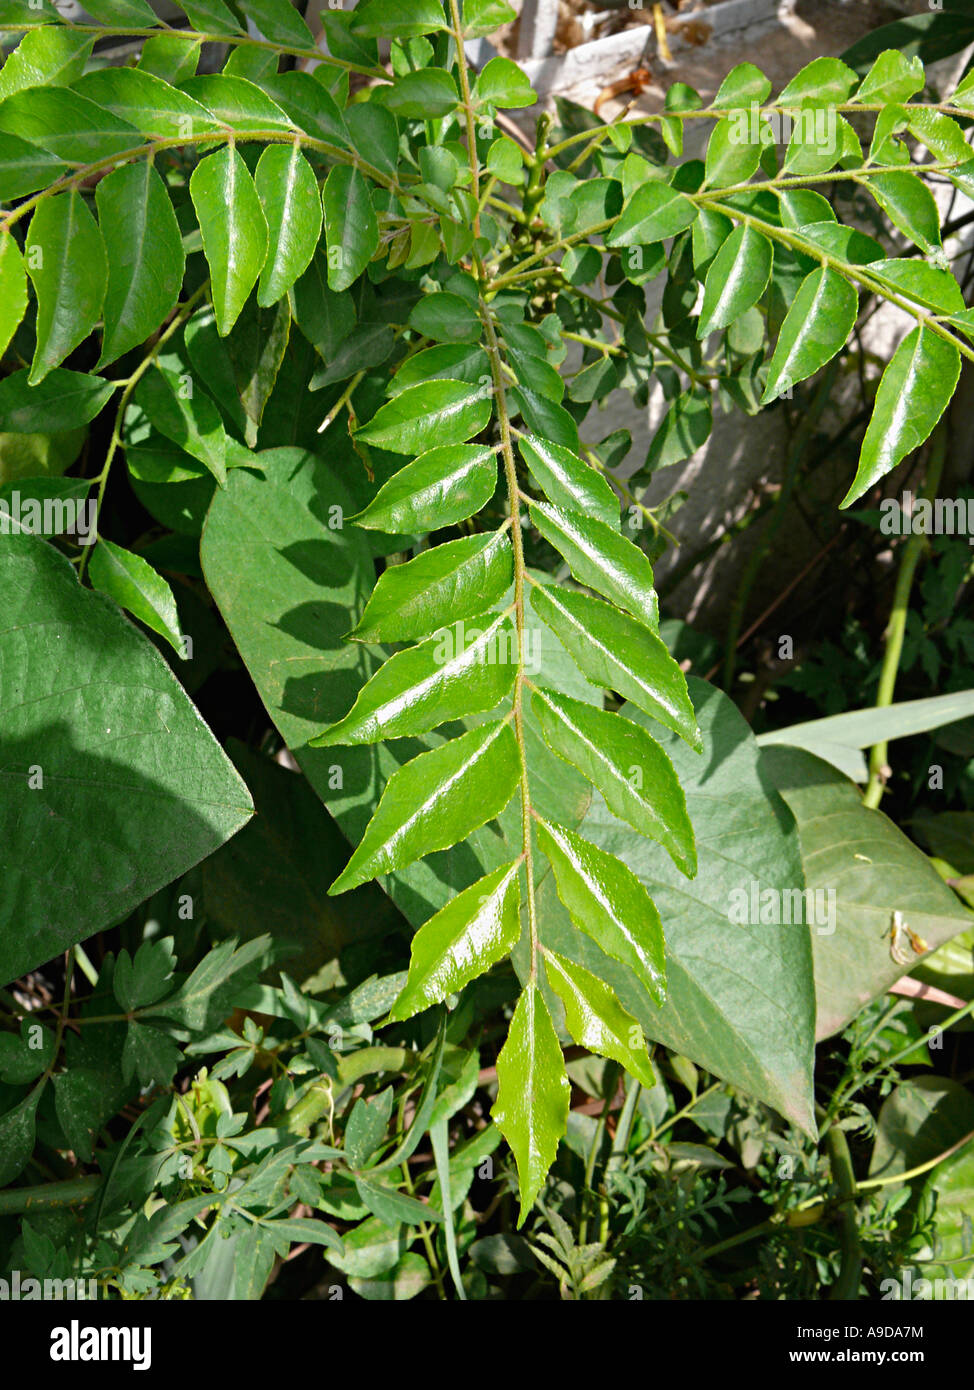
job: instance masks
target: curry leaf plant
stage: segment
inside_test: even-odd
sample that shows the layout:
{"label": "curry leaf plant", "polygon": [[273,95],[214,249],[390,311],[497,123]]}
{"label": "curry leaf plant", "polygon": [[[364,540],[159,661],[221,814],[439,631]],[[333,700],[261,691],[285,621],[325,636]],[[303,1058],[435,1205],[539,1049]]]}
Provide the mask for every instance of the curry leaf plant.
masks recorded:
{"label": "curry leaf plant", "polygon": [[[837,58],[816,59],[772,101],[768,79],[750,63],[733,69],[710,104],[681,84],[658,115],[638,113],[607,124],[567,102],[524,126],[536,96],[518,65],[499,56],[474,69],[466,45],[514,16],[502,0],[373,0],[323,14],[325,50],[287,0],[185,6],[188,26],[173,30],[131,0],[100,0],[97,25],[67,24],[53,5],[0,0],[0,31],[14,46],[0,74],[0,345],[11,368],[0,384],[0,432],[26,435],[106,424],[104,449],[86,485],[99,512],[121,458],[140,497],[164,485],[185,489],[165,523],[192,541],[208,521],[211,572],[222,513],[259,477],[291,464],[266,452],[267,418],[319,419],[320,451],[356,503],[347,524],[372,571],[342,635],[360,676],[344,707],[319,718],[314,750],[393,744],[397,753],[332,896],[381,876],[391,896],[403,871],[494,826],[505,851],[440,880],[441,901],[420,915],[407,977],[388,1019],[395,1023],[448,1003],[470,982],[511,956],[522,986],[498,1060],[494,1118],[517,1160],[522,1220],[541,1190],[568,1121],[569,1083],[561,1048],[569,1039],[653,1083],[642,1017],[666,1005],[666,921],[634,868],[584,833],[589,803],[667,852],[685,882],[697,874],[697,846],[670,736],[710,758],[682,672],[661,638],[652,564],[668,534],[641,491],[654,469],[688,458],[709,436],[714,401],[767,407],[833,360],[853,333],[863,295],[895,305],[911,324],[882,375],[845,507],[862,497],[932,433],[974,348],[974,319],[947,264],[933,182],[974,192],[974,164],[964,131],[974,100],[970,77],[945,102],[927,102],[921,62],[887,51],[862,78]],[[70,575],[56,565],[46,594],[101,631],[113,603],[180,651],[179,614],[167,579],[145,558],[106,538],[68,558],[98,599],[57,598]],[[644,405],[655,376],[670,405],[643,465],[616,474],[632,443],[622,431],[600,438],[591,407],[620,387]],[[230,772],[215,765],[198,801],[238,797],[232,814],[208,813],[208,835],[227,838],[247,810]],[[92,64],[93,43],[116,36],[143,43],[133,67]],[[691,1051],[707,1016],[661,1024]],[[808,1037],[803,1074],[811,1080],[811,957],[804,952]],[[660,318],[650,319],[645,286],[664,277]],[[294,545],[293,567],[313,570],[314,540]],[[18,970],[44,960],[41,941],[17,952]],[[310,503],[322,529],[333,524],[327,496]],[[169,867],[179,872],[203,852],[188,844]],[[535,553],[557,557],[554,577],[529,562]],[[273,544],[273,513],[249,521]],[[213,44],[230,51],[221,71],[211,71]],[[187,726],[185,763],[202,766]],[[628,980],[628,1007],[605,977]],[[885,244],[852,225],[867,215]],[[852,210],[842,223],[822,188]],[[132,684],[118,643],[119,685]],[[308,647],[324,639],[307,614]]]}

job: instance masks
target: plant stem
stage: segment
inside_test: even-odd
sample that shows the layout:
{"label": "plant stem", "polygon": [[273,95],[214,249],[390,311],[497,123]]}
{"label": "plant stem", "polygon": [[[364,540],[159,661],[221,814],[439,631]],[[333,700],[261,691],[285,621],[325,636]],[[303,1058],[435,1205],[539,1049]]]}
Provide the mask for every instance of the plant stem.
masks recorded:
{"label": "plant stem", "polygon": [[0,1216],[26,1213],[38,1209],[47,1209],[91,1202],[95,1198],[103,1180],[100,1176],[89,1176],[30,1187],[10,1188],[0,1192]]}
{"label": "plant stem", "polygon": [[472,193],[475,203],[473,226],[475,237],[480,238],[480,169],[476,143],[476,120],[472,104],[468,70],[463,40],[458,0],[449,0],[453,36],[457,51],[457,61],[465,119],[469,162],[472,176]]}
{"label": "plant stem", "polygon": [[[876,701],[876,709],[892,706],[899,664],[901,659],[909,610],[909,604],[915,572],[926,542],[924,535],[913,533],[904,545],[895,588],[892,611],[886,631],[886,644]],[[863,798],[863,805],[876,810],[880,805],[888,775],[888,742],[884,740],[872,746],[869,758],[869,779]],[[947,434],[946,418],[942,418],[933,436],[926,480],[919,497],[932,503],[940,483],[946,456]]]}

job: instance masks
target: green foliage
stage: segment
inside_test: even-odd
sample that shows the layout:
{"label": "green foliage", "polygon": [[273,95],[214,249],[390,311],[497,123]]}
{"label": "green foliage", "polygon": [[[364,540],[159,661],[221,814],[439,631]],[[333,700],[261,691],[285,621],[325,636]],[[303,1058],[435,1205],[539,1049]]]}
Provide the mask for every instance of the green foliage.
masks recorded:
{"label": "green foliage", "polygon": [[[107,0],[92,10],[104,33],[135,30],[145,41],[137,67],[90,66],[92,35],[17,14],[2,30],[20,39],[0,73],[0,422],[3,437],[85,431],[84,461],[49,502],[91,500],[96,531],[0,535],[3,768],[0,826],[17,884],[0,909],[0,976],[9,985],[67,950],[60,1021],[34,1048],[14,1010],[0,1033],[0,1185],[20,1181],[39,1143],[93,1165],[70,1267],[123,1296],[260,1297],[294,1244],[311,1244],[363,1298],[413,1297],[448,1272],[459,1297],[485,1292],[490,1263],[537,1264],[566,1297],[604,1296],[623,1279],[660,1279],[664,1256],[682,1260],[674,1288],[707,1288],[694,1247],[735,1215],[723,1176],[705,1191],[694,1145],[679,1175],[653,1171],[658,1126],[679,1119],[657,1065],[666,1048],[694,1106],[701,1067],[734,1105],[742,1154],[751,1120],[808,1162],[808,1184],[792,1214],[825,1198],[814,1091],[815,1040],[834,1036],[904,972],[883,931],[904,907],[932,948],[961,935],[971,916],[920,851],[813,752],[761,748],[725,693],[687,676],[661,629],[653,564],[666,542],[665,515],[632,490],[707,442],[716,401],[752,412],[783,398],[847,350],[864,296],[894,304],[912,323],[878,381],[846,507],[868,494],[937,428],[972,350],[964,295],[948,266],[932,175],[967,186],[969,80],[944,104],[913,101],[925,83],[920,58],[886,49],[861,73],[834,57],[815,60],[776,97],[753,64],[730,72],[711,106],[682,83],[659,114],[608,125],[564,102],[523,149],[497,115],[537,102],[526,75],[506,57],[471,71],[462,42],[512,18],[503,0],[372,0],[322,16],[329,51],[311,74],[281,60],[319,57],[306,23],[286,0],[195,0],[185,34],[161,29],[142,0]],[[570,1191],[585,1214],[605,1128],[583,1136],[571,1117],[571,1043],[596,1057],[602,1079],[628,1074],[625,1120],[604,1172],[622,1219],[592,1243],[556,1209]],[[258,696],[245,727],[302,774],[309,801],[242,755],[246,784],[190,699],[207,679],[182,669],[196,640],[223,675],[245,666]],[[522,1239],[477,1242],[466,1194],[501,1133],[514,1157]],[[644,406],[655,378],[669,406],[641,469],[620,473],[628,435],[599,436],[598,410],[618,387]],[[798,895],[843,882],[838,935],[730,915],[737,897]],[[144,905],[204,862],[209,921],[160,938]],[[479,1087],[478,1029],[492,1011],[495,1079],[475,1134],[451,1126]],[[61,1268],[56,1218],[15,1237],[30,1269]],[[868,1074],[854,1057],[825,1115],[833,1134],[863,1120],[851,1097]],[[78,961],[94,993],[73,999],[74,947],[115,927],[125,944]],[[381,971],[356,960],[369,918],[395,923]],[[241,871],[228,844],[252,814],[257,788],[271,829],[245,828],[258,862]],[[219,36],[231,51],[222,72],[195,72],[200,44]],[[153,525],[126,533],[121,468]],[[844,189],[857,204],[846,225],[816,186]],[[706,122],[705,158],[683,158],[685,127]],[[136,1101],[140,1120],[120,1142],[105,1125]],[[247,1098],[253,1070],[270,1080],[259,1121]],[[407,1163],[429,1133],[434,1161],[417,1180]],[[655,1252],[639,1233],[648,1211],[667,1235]],[[649,323],[645,284],[661,279],[660,322]],[[271,910],[282,917],[280,941],[252,928]],[[822,1244],[825,1283],[849,1262]],[[275,887],[274,858],[293,854],[296,871]],[[296,975],[280,974],[285,944],[298,950]],[[308,914],[326,946],[310,959]],[[781,151],[774,130],[786,116],[795,128]],[[822,747],[867,747],[833,731]],[[876,239],[851,224],[867,206]],[[240,732],[206,701],[209,722]]]}

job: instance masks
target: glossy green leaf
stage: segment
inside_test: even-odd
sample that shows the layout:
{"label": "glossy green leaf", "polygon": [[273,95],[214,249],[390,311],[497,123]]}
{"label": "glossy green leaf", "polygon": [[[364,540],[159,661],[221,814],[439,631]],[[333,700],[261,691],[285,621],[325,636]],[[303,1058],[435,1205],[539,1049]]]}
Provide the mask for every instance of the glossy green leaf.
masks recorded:
{"label": "glossy green leaf", "polygon": [[367,0],[355,8],[351,21],[352,33],[369,38],[411,38],[448,28],[442,5],[435,0],[399,0],[393,10],[382,0]]}
{"label": "glossy green leaf", "polygon": [[387,395],[399,394],[408,387],[425,383],[437,379],[447,379],[477,384],[490,375],[486,356],[480,346],[468,344],[452,345],[442,344],[422,350],[404,360],[387,386]]}
{"label": "glossy green leaf", "polygon": [[181,90],[203,106],[220,122],[241,134],[252,133],[259,136],[268,131],[294,132],[297,128],[288,116],[258,85],[244,78],[224,73],[197,75],[183,83]]}
{"label": "glossy green leaf", "polygon": [[263,151],[255,172],[255,184],[268,228],[268,254],[259,279],[257,301],[263,307],[276,303],[306,270],[315,252],[322,225],[322,208],[315,176],[297,144],[290,146],[270,145]]}
{"label": "glossy green leaf", "polygon": [[532,502],[528,510],[532,523],[544,539],[562,555],[577,580],[607,597],[651,628],[658,628],[658,600],[653,584],[652,568],[645,554],[622,534],[598,519],[576,512],[563,513],[541,502]]}
{"label": "glossy green leaf", "polygon": [[263,267],[267,251],[268,233],[265,218],[253,179],[241,155],[235,148],[229,146],[204,158],[194,169],[190,179],[190,192],[199,223],[205,256],[210,269],[212,298],[219,334],[224,337],[230,332]]}
{"label": "glossy green leaf", "polygon": [[27,239],[27,272],[32,280],[37,301],[36,345],[30,373],[30,385],[36,385],[91,333],[100,316],[107,283],[107,256],[100,229],[79,192],[75,189],[42,201],[32,217]]}
{"label": "glossy green leaf", "polygon": [[741,108],[748,108],[754,103],[761,107],[772,90],[771,80],[752,63],[745,62],[737,65],[729,72],[722,82],[712,105],[714,109]]}
{"label": "glossy green leaf", "polygon": [[232,334],[226,341],[227,354],[231,363],[237,395],[246,415],[245,438],[248,447],[254,447],[265,406],[274,388],[287,348],[290,330],[290,313],[287,301],[280,301],[270,308],[260,309],[251,300],[244,308]]}
{"label": "glossy green leaf", "polygon": [[613,247],[644,246],[673,236],[693,223],[697,215],[697,207],[681,193],[662,182],[653,180],[640,186],[626,204],[621,215],[606,238],[606,244]]}
{"label": "glossy green leaf", "polygon": [[75,90],[148,136],[163,139],[177,138],[189,143],[201,134],[219,130],[219,124],[205,108],[186,94],[142,69],[109,66],[89,73],[76,84]]}
{"label": "glossy green leaf", "polygon": [[445,116],[454,110],[460,100],[454,77],[443,68],[427,67],[399,76],[394,84],[381,89],[383,102],[389,110],[398,116],[408,119],[430,119]]}
{"label": "glossy green leaf", "polygon": [[[274,72],[263,75],[262,87],[281,109],[302,129],[319,141],[332,142],[338,147],[351,148],[350,136],[343,115],[330,92],[313,74],[299,70],[293,70],[280,73]],[[369,155],[374,158],[374,150]]]}
{"label": "glossy green leaf", "polygon": [[380,407],[370,421],[357,431],[357,437],[367,443],[392,452],[404,454],[419,454],[436,446],[460,445],[484,428],[491,417],[491,400],[482,387],[444,379],[408,388]]}
{"label": "glossy green leaf", "polygon": [[551,502],[563,512],[575,512],[595,519],[616,530],[620,524],[618,501],[608,481],[595,469],[586,464],[568,448],[526,433],[518,438],[518,449],[533,478]]}
{"label": "glossy green leaf", "polygon": [[46,187],[63,174],[69,172],[69,166],[48,151],[8,132],[0,143],[0,200],[7,202]]}
{"label": "glossy green leaf", "polygon": [[184,10],[194,29],[201,33],[209,33],[235,35],[241,33],[241,25],[222,0],[188,0],[188,3],[181,3],[180,7]]}
{"label": "glossy green leaf", "polygon": [[408,978],[389,1015],[389,1022],[404,1020],[460,992],[471,980],[486,972],[513,949],[520,932],[519,864],[515,862],[498,868],[461,892],[419,929],[412,942]]}
{"label": "glossy green leaf", "polygon": [[440,529],[475,514],[489,501],[497,486],[497,451],[490,446],[460,444],[443,446],[429,450],[399,471],[382,487],[366,509],[353,518],[358,526],[404,534]]}
{"label": "glossy green leaf", "polygon": [[15,93],[0,104],[0,132],[19,137],[46,150],[63,160],[83,164],[109,159],[143,147],[143,139],[135,128],[72,90],[54,87],[37,87]]}
{"label": "glossy green leaf", "polygon": [[[76,942],[127,916],[136,906],[212,852],[246,822],[252,810],[248,792],[156,648],[105,597],[80,587],[73,567],[48,542],[34,536],[12,536],[0,540],[0,587],[4,595],[0,656],[4,677],[0,712],[3,722],[7,791],[0,802],[0,829],[10,864],[25,866],[8,874],[8,892],[0,903],[0,977],[5,983],[43,964]],[[43,699],[23,700],[24,689],[43,693]],[[117,797],[120,783],[129,789],[123,805]],[[79,896],[71,887],[83,881],[87,889]]]}
{"label": "glossy green leaf", "polygon": [[476,80],[474,95],[475,101],[489,102],[497,108],[519,108],[534,105],[538,100],[525,73],[515,62],[507,58],[493,57],[485,65]]}
{"label": "glossy green leaf", "polygon": [[329,173],[322,191],[324,223],[328,255],[328,285],[334,291],[346,290],[358,278],[374,255],[379,245],[379,231],[368,185],[362,175],[353,166],[337,165]]}
{"label": "glossy green leaf", "polygon": [[485,36],[516,19],[516,13],[506,0],[465,0],[462,9],[462,32],[468,38]]}
{"label": "glossy green leaf", "polygon": [[654,1087],[656,1078],[647,1053],[646,1045],[641,1026],[619,1003],[612,991],[591,972],[567,958],[546,950],[544,956],[548,980],[564,1006],[566,1026],[575,1043],[598,1055],[616,1060],[644,1086]]}
{"label": "glossy green leaf", "polygon": [[517,667],[517,635],[508,615],[490,613],[444,628],[428,640],[391,657],[367,683],[349,713],[311,741],[314,747],[378,742],[385,739],[426,732],[448,721],[490,709],[511,690]]}
{"label": "glossy green leaf", "polygon": [[153,27],[159,20],[146,0],[94,0],[94,5],[87,11],[98,21],[108,26],[139,27]]}
{"label": "glossy green leaf", "polygon": [[115,391],[115,385],[92,375],[57,368],[47,374],[41,383],[34,387],[28,386],[28,369],[13,373],[0,381],[0,432],[27,434],[46,433],[78,429],[96,417]]}
{"label": "glossy green leaf", "polygon": [[901,343],[885,370],[877,394],[873,412],[862,446],[856,477],[839,506],[848,507],[888,473],[905,457],[925,441],[946,409],[959,379],[961,360],[958,350],[928,328],[916,327]]}
{"label": "glossy green leaf", "polygon": [[36,1113],[43,1089],[36,1088],[0,1117],[0,1185],[7,1186],[15,1180],[27,1165],[34,1151],[36,1134]]}
{"label": "glossy green leaf", "polygon": [[556,590],[535,585],[530,599],[536,612],[555,633],[590,681],[603,688],[615,691],[676,732],[693,747],[699,747],[699,733],[683,674],[657,635],[630,616],[599,600],[567,589]]}
{"label": "glossy green leaf", "polygon": [[410,313],[409,324],[421,334],[437,342],[450,344],[463,343],[478,344],[483,332],[483,326],[474,306],[466,299],[459,295],[447,292],[438,292],[421,298]]}
{"label": "glossy green leaf", "polygon": [[343,872],[328,891],[334,896],[375,877],[405,866],[437,850],[449,848],[498,815],[510,801],[519,783],[520,767],[516,740],[510,722],[487,723],[415,758],[391,776],[366,831]]}
{"label": "glossy green leaf", "polygon": [[561,758],[577,767],[603,796],[612,812],[642,834],[662,844],[689,878],[697,872],[693,830],[687,815],[685,799],[669,757],[644,728],[618,715],[551,690],[536,689],[531,702],[546,742]]}
{"label": "glossy green leaf", "polygon": [[922,90],[925,84],[925,76],[923,62],[917,55],[907,58],[899,50],[889,49],[879,55],[855,93],[856,103],[882,104],[905,102]]}
{"label": "glossy green leaf", "polygon": [[839,104],[845,102],[858,82],[858,76],[853,69],[835,57],[824,56],[815,59],[801,69],[776,98],[776,106],[802,106],[809,102],[824,102]]}
{"label": "glossy green leaf", "polygon": [[0,358],[4,354],[26,311],[28,302],[26,273],[19,247],[10,231],[4,230],[0,233]]}
{"label": "glossy green leaf", "polygon": [[561,1050],[546,1004],[537,986],[531,982],[520,995],[504,1046],[497,1058],[498,1095],[490,1114],[516,1157],[519,1184],[520,1210],[518,1225],[522,1225],[540,1191],[567,1128],[570,1087]]}
{"label": "glossy green leaf", "polygon": [[399,1222],[405,1224],[440,1223],[444,1220],[442,1214],[429,1204],[381,1183],[357,1175],[355,1182],[356,1189],[365,1206],[375,1215],[388,1224]]}
{"label": "glossy green leaf", "polygon": [[782,326],[770,365],[762,405],[769,403],[784,391],[817,372],[844,346],[855,324],[858,311],[858,298],[855,286],[829,267],[823,267],[808,276],[802,283]]}
{"label": "glossy green leaf", "polygon": [[759,301],[770,279],[773,256],[771,242],[748,223],[735,228],[716,255],[707,274],[697,333],[698,339],[704,339],[713,331],[727,327]]}
{"label": "glossy green leaf", "polygon": [[905,298],[921,304],[939,314],[954,314],[966,311],[963,294],[955,278],[949,271],[938,268],[920,260],[893,259],[871,262],[869,268],[869,273],[892,287]]}
{"label": "glossy green leaf", "polygon": [[759,166],[763,144],[759,123],[750,111],[743,111],[718,122],[712,131],[706,152],[705,173],[706,186],[720,188],[747,183]]}
{"label": "glossy green leaf", "polygon": [[42,86],[69,86],[82,74],[95,39],[91,34],[76,33],[63,26],[47,26],[26,33],[12,53],[8,55],[0,73],[0,101],[17,91]]}
{"label": "glossy green leaf", "polygon": [[311,32],[298,10],[287,0],[240,0],[240,10],[252,21],[263,36],[272,42],[299,48],[311,49],[315,47]]}
{"label": "glossy green leaf", "polygon": [[603,953],[627,966],[652,998],[661,1003],[666,992],[663,929],[658,911],[644,886],[623,862],[564,826],[538,820],[537,825],[538,846],[552,864],[560,898],[576,927],[596,942]]}
{"label": "glossy green leaf", "polygon": [[177,376],[175,372],[156,363],[140,380],[132,397],[157,430],[204,464],[222,486],[226,481],[227,436],[217,407],[208,395],[194,386],[193,379],[189,375]]}
{"label": "glossy green leaf", "polygon": [[185,655],[178,612],[170,586],[142,557],[100,538],[92,553],[88,571],[92,587],[106,594],[167,640],[180,657]]}
{"label": "glossy green leaf", "polygon": [[941,247],[940,216],[934,196],[918,176],[910,172],[897,170],[873,175],[863,180],[863,184],[890,219],[894,226],[926,253]]}
{"label": "glossy green leaf", "polygon": [[471,618],[500,601],[513,582],[513,552],[506,531],[493,534],[469,536],[430,548],[404,564],[388,567],[380,577],[359,623],[349,635],[357,640],[368,642],[406,641],[421,638],[458,619]]}
{"label": "glossy green leaf", "polygon": [[145,341],[157,329],[176,304],[182,283],[185,259],[179,227],[163,180],[148,161],[136,161],[114,171],[96,185],[96,200],[100,227],[114,250],[108,261],[108,278],[104,306],[104,337],[99,369]]}
{"label": "glossy green leaf", "polygon": [[713,428],[713,408],[710,394],[691,388],[677,397],[669,408],[650,444],[643,467],[636,476],[641,480],[658,469],[681,462],[690,457],[707,442]]}

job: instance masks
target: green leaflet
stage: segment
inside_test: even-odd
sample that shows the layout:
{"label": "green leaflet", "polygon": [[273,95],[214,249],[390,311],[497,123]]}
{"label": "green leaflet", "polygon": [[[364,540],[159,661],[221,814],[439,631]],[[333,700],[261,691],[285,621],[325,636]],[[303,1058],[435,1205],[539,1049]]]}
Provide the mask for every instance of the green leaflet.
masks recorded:
{"label": "green leaflet", "polygon": [[658,627],[658,600],[653,584],[652,568],[645,554],[618,531],[600,520],[576,512],[562,513],[544,503],[532,502],[529,511],[532,523],[540,533],[567,561],[574,577],[580,582],[598,591],[654,629]]}
{"label": "green leaflet", "polygon": [[876,398],[873,414],[863,442],[856,476],[840,507],[848,507],[897,465],[905,456],[924,442],[946,409],[959,380],[961,361],[958,350],[930,329],[918,326],[903,340],[884,372]]}
{"label": "green leaflet", "polygon": [[519,1227],[539,1194],[567,1126],[570,1088],[562,1053],[547,1007],[536,983],[525,988],[519,999],[505,1043],[497,1059],[498,1092],[491,1115],[515,1155],[518,1170],[520,1205]]}
{"label": "green leaflet", "polygon": [[762,126],[746,111],[717,122],[708,142],[705,165],[706,186],[720,188],[747,182],[758,169],[762,148]]}
{"label": "green leaflet", "polygon": [[152,74],[139,69],[110,66],[90,72],[76,84],[75,90],[128,123],[145,135],[162,139],[178,138],[188,142],[206,132],[214,132],[220,128],[206,107]]}
{"label": "green leaflet", "polygon": [[855,324],[858,311],[858,296],[854,286],[831,268],[822,266],[803,281],[783,323],[770,365],[762,405],[767,404],[784,391],[815,373],[841,349]]}
{"label": "green leaflet", "polygon": [[91,556],[89,574],[93,587],[106,594],[167,640],[180,657],[184,655],[183,644],[178,614],[170,586],[143,558],[100,538]]}
{"label": "green leaflet", "polygon": [[368,184],[356,168],[346,165],[336,165],[329,173],[322,191],[323,216],[328,256],[328,285],[334,291],[345,290],[356,281],[378,248],[379,242],[378,223],[373,208]]}
{"label": "green leaflet", "polygon": [[8,230],[0,231],[0,358],[4,354],[26,311],[28,299],[26,274],[23,261],[18,245]]}
{"label": "green leaflet", "polygon": [[422,297],[410,313],[409,324],[420,333],[436,342],[446,344],[477,344],[483,332],[483,326],[474,306],[462,296],[453,293],[439,292]]}
{"label": "green leaflet", "polygon": [[698,339],[703,339],[715,330],[727,327],[760,300],[770,278],[773,256],[771,243],[749,224],[740,224],[729,236],[714,259],[707,274],[697,333]]}
{"label": "green leaflet", "polygon": [[64,161],[85,164],[139,150],[143,143],[140,133],[133,127],[79,94],[66,88],[37,87],[15,93],[0,104],[0,131],[38,145]]}
{"label": "green leaflet", "polygon": [[371,445],[401,454],[418,454],[435,446],[462,444],[485,427],[491,416],[491,400],[482,388],[463,382],[442,379],[408,388],[380,407],[370,421],[356,432],[356,437]]}
{"label": "green leaflet", "polygon": [[543,950],[549,983],[564,1005],[566,1026],[574,1041],[594,1053],[617,1061],[644,1086],[654,1087],[656,1079],[641,1026],[619,1003],[611,989],[584,967],[550,951]]}
{"label": "green leaflet", "polygon": [[226,466],[227,436],[217,407],[206,393],[193,387],[193,380],[187,376],[178,376],[175,372],[156,363],[140,380],[133,394],[133,400],[158,430],[207,467],[222,486],[226,484]]}
{"label": "green leaflet", "polygon": [[567,828],[538,819],[536,832],[539,846],[552,863],[559,896],[576,926],[593,940],[605,954],[627,966],[658,1004],[665,998],[664,932],[658,911],[644,886],[624,863]]}
{"label": "green leaflet", "polygon": [[497,451],[491,446],[461,445],[431,449],[400,470],[382,487],[367,508],[351,519],[364,528],[406,534],[436,530],[472,516],[489,501],[497,485]]}
{"label": "green leaflet", "polygon": [[205,255],[211,273],[211,291],[218,330],[221,336],[228,334],[236,321],[262,269],[267,252],[267,225],[254,182],[242,157],[235,148],[229,146],[202,159],[190,177],[190,192],[199,223]]}
{"label": "green leaflet", "polygon": [[393,10],[382,0],[367,0],[355,8],[352,16],[351,27],[354,34],[362,37],[403,38],[416,37],[439,30],[448,28],[442,5],[436,0],[399,0]]}
{"label": "green leaflet", "polygon": [[91,34],[75,33],[64,26],[50,26],[26,32],[14,51],[9,54],[0,73],[0,101],[19,90],[41,86],[67,86],[81,76],[95,39]]}
{"label": "green leaflet", "polygon": [[9,133],[5,133],[0,145],[0,199],[6,202],[46,187],[62,174],[69,172],[69,167],[58,158],[40,147]]}
{"label": "green leaflet", "polygon": [[32,280],[37,301],[36,346],[30,372],[30,385],[36,385],[90,334],[100,317],[107,284],[107,258],[101,232],[78,190],[72,190],[44,200],[33,214],[27,238],[27,272]]}
{"label": "green leaflet", "polygon": [[164,182],[149,161],[137,161],[116,170],[97,184],[96,197],[100,226],[111,247],[104,310],[104,334],[99,369],[145,341],[157,329],[175,305],[182,283],[185,259],[179,227]]}
{"label": "green leaflet", "polygon": [[383,87],[381,97],[384,105],[395,115],[409,119],[435,118],[447,115],[457,106],[460,98],[453,76],[443,68],[428,67],[402,74],[394,85]]}
{"label": "green leaflet", "polygon": [[517,669],[517,632],[507,613],[490,613],[446,627],[425,642],[392,656],[365,685],[348,715],[310,741],[313,747],[367,743],[427,732],[448,721],[491,709],[511,690]]}
{"label": "green leaflet", "polygon": [[292,134],[296,129],[287,114],[254,83],[238,76],[220,73],[198,75],[186,80],[181,89],[204,107],[221,122],[239,133],[251,132],[260,136],[270,129]]}
{"label": "green leaflet", "polygon": [[261,34],[270,41],[299,48],[313,49],[314,41],[311,32],[301,15],[291,4],[289,0],[241,0],[240,10],[253,20]]}
{"label": "green leaflet", "polygon": [[69,430],[79,428],[94,419],[116,390],[115,384],[87,374],[56,368],[35,387],[28,386],[28,373],[26,369],[11,374],[0,381],[0,432],[28,434]]}
{"label": "green leaflet", "polygon": [[651,244],[673,236],[693,223],[697,215],[697,208],[684,195],[661,181],[650,181],[637,188],[617,221],[606,238],[606,244],[613,247],[640,246]]}
{"label": "green leaflet", "polygon": [[640,833],[660,843],[668,850],[678,867],[692,879],[697,869],[693,829],[687,814],[684,795],[671,761],[657,742],[643,728],[618,715],[551,690],[536,688],[531,701],[546,743],[555,752],[579,769],[604,797],[611,810]]}
{"label": "green leaflet", "polygon": [[322,225],[322,207],[314,174],[296,142],[293,146],[270,145],[262,153],[255,172],[255,184],[268,228],[268,255],[260,275],[257,298],[259,306],[266,307],[280,299],[306,270],[314,255]]}
{"label": "green leaflet", "polygon": [[398,368],[387,388],[387,395],[399,394],[408,387],[425,383],[438,378],[442,378],[478,384],[485,376],[489,376],[489,368],[486,356],[480,346],[467,344],[457,345],[441,344],[421,351],[405,359]]}
{"label": "green leaflet", "polygon": [[639,622],[598,599],[572,591],[534,585],[531,600],[534,609],[566,647],[584,674],[595,684],[618,693],[674,731],[692,747],[699,748],[700,737],[682,673],[657,635]]}
{"label": "green leaflet", "polygon": [[519,860],[496,869],[459,894],[419,929],[412,942],[410,966],[406,983],[389,1014],[389,1022],[404,1020],[460,991],[465,985],[510,953],[518,938],[520,927]]}
{"label": "green leaflet", "polygon": [[926,185],[913,173],[898,170],[875,175],[863,180],[863,184],[896,227],[926,253],[941,247],[940,218],[936,202]]}
{"label": "green leaflet", "polygon": [[329,895],[342,893],[386,872],[402,868],[436,850],[449,848],[501,813],[518,786],[520,767],[516,738],[509,721],[487,723],[413,759],[390,777],[376,810],[346,868],[330,888]]}
{"label": "green leaflet", "polygon": [[633,478],[642,481],[656,470],[687,459],[706,443],[713,427],[713,409],[710,393],[702,393],[692,386],[672,403],[651,442],[644,465]]}
{"label": "green leaflet", "polygon": [[577,512],[596,519],[619,530],[619,504],[608,481],[595,469],[586,464],[568,448],[526,433],[518,439],[518,449],[534,480],[553,504],[563,511]]}
{"label": "green leaflet", "polygon": [[472,536],[435,546],[402,565],[390,566],[380,577],[357,627],[349,635],[357,640],[371,642],[401,641],[422,638],[454,620],[472,617],[501,600],[513,581],[513,553],[507,532]]}

